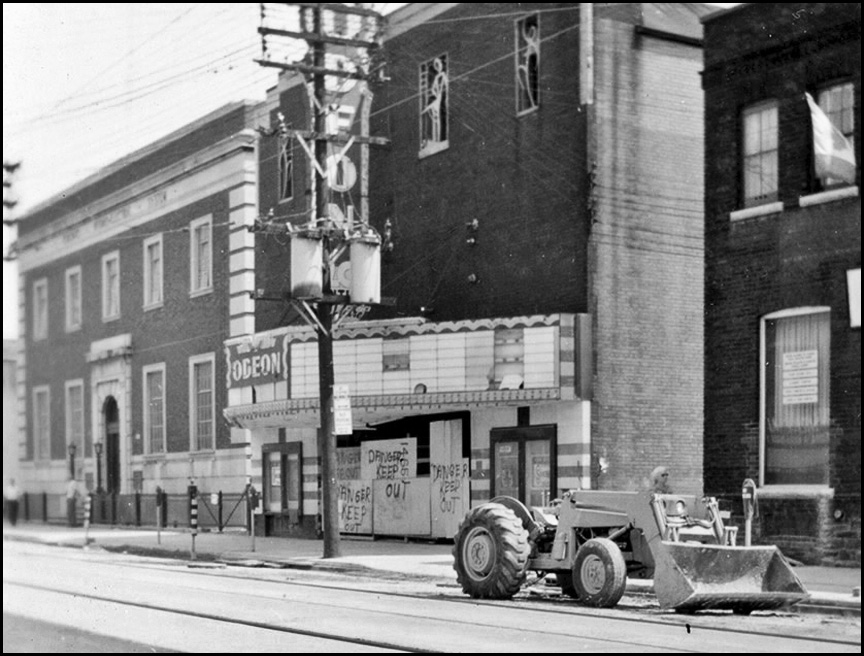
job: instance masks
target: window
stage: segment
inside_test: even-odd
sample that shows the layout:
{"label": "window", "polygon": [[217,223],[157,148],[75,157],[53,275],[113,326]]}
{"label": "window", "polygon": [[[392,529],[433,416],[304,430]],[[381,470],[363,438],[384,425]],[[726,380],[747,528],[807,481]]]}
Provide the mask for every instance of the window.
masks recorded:
{"label": "window", "polygon": [[33,388],[33,424],[34,458],[38,460],[46,459],[50,458],[50,388],[47,386],[41,386]]}
{"label": "window", "polygon": [[[847,139],[853,153],[854,151],[854,124],[855,120],[854,107],[854,88],[852,82],[828,87],[818,92],[817,103],[836,129]],[[826,176],[821,179],[822,185],[826,188],[849,184],[842,180]]]}
{"label": "window", "polygon": [[539,81],[540,47],[539,18],[538,14],[532,14],[516,21],[515,26],[515,62],[516,84],[516,110],[519,115],[531,112],[539,107]]}
{"label": "window", "polygon": [[65,277],[65,325],[67,333],[80,329],[82,316],[81,309],[81,267],[77,266],[66,270]]}
{"label": "window", "polygon": [[523,385],[524,375],[524,332],[522,328],[508,329],[497,328],[495,332],[494,343],[494,363],[493,378],[489,389],[518,389]]}
{"label": "window", "polygon": [[776,102],[762,104],[746,109],[743,114],[743,170],[744,202],[747,207],[760,205],[777,200],[778,196],[778,111]]}
{"label": "window", "polygon": [[493,428],[490,433],[492,457],[490,462],[491,490],[492,496],[505,495],[514,497],[529,506],[548,506],[551,498],[556,495],[557,481],[555,446],[557,435],[557,428],[553,425],[515,428]]}
{"label": "window", "polygon": [[76,445],[77,456],[84,457],[84,437],[85,427],[84,404],[84,386],[82,380],[68,381],[65,386],[65,421],[66,445]]}
{"label": "window", "polygon": [[190,422],[191,450],[211,450],[215,448],[215,438],[214,367],[215,357],[212,353],[194,357],[190,359]]}
{"label": "window", "polygon": [[399,371],[408,371],[410,368],[410,361],[409,340],[405,339],[391,339],[382,341],[382,368],[383,372]]}
{"label": "window", "polygon": [[120,265],[119,252],[117,251],[104,255],[102,259],[102,311],[103,321],[113,320],[119,318],[120,314]]}
{"label": "window", "polygon": [[32,335],[34,340],[42,340],[47,338],[48,334],[48,283],[46,277],[33,282],[33,330]]}
{"label": "window", "polygon": [[279,141],[279,157],[278,161],[279,175],[279,201],[290,200],[293,196],[293,139],[286,136],[280,136]]}
{"label": "window", "polygon": [[190,260],[191,282],[190,290],[192,294],[206,293],[212,291],[212,217],[208,216],[191,222],[190,227]]}
{"label": "window", "polygon": [[144,281],[144,297],[143,304],[145,309],[161,306],[163,301],[163,244],[162,233],[146,239],[143,243]]}
{"label": "window", "polygon": [[765,484],[828,484],[830,400],[830,313],[828,308],[802,308],[769,315],[762,320],[762,346],[764,367],[761,375],[763,404],[762,408],[763,480]]}
{"label": "window", "polygon": [[449,78],[448,59],[446,53],[420,65],[419,95],[420,103],[420,157],[433,154],[449,147]]}
{"label": "window", "polygon": [[145,446],[147,453],[162,453],[166,451],[165,438],[165,364],[143,366],[143,406],[144,412],[143,420],[145,440]]}

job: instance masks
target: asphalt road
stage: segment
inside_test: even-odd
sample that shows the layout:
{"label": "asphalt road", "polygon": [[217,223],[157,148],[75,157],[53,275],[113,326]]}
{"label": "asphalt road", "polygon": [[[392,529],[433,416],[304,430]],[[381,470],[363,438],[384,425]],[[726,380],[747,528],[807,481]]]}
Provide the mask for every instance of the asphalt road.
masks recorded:
{"label": "asphalt road", "polygon": [[240,568],[190,568],[185,563],[37,545],[4,542],[4,613],[162,650],[213,652],[247,652],[284,651],[301,653],[383,651],[598,652],[715,651],[860,653],[860,623],[808,624],[799,617],[681,617],[665,615],[649,605],[641,609],[637,600],[611,610],[584,609],[541,590],[511,602],[479,602],[465,598],[458,589],[362,579],[345,575],[324,577],[313,572],[244,570]]}

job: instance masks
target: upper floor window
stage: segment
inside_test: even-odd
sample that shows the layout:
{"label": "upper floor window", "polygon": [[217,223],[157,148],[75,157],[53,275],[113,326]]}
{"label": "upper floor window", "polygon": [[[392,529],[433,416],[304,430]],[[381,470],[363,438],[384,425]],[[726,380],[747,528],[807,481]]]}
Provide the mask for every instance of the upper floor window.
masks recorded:
{"label": "upper floor window", "polygon": [[113,320],[119,318],[120,314],[120,263],[119,250],[114,252],[104,255],[102,259],[102,315],[103,321]]}
{"label": "upper floor window", "polygon": [[33,282],[33,319],[32,336],[34,340],[39,340],[46,339],[48,335],[48,282],[46,277]]}
{"label": "upper floor window", "polygon": [[278,160],[279,186],[279,200],[290,200],[293,196],[293,139],[287,136],[279,136],[279,156]]}
{"label": "upper floor window", "polygon": [[82,287],[81,278],[81,267],[77,266],[66,270],[65,277],[65,327],[67,332],[78,330],[81,328],[82,315],[81,306],[81,291]]}
{"label": "upper floor window", "polygon": [[145,308],[159,307],[163,301],[163,239],[161,233],[147,239],[143,242],[144,284],[144,295],[143,304]]}
{"label": "upper floor window", "polygon": [[84,404],[84,388],[83,381],[79,379],[74,381],[67,381],[65,388],[65,406],[66,412],[65,419],[66,445],[75,445],[77,455],[84,457],[84,437],[85,427]]}
{"label": "upper floor window", "polygon": [[50,458],[50,389],[48,385],[33,387],[33,432],[34,458],[38,460]]}
{"label": "upper floor window", "polygon": [[190,358],[190,406],[189,410],[191,443],[190,450],[211,450],[215,448],[215,428],[214,373],[215,357],[212,353]]}
{"label": "upper floor window", "polygon": [[854,103],[854,86],[851,82],[823,88],[817,95],[817,104],[829,121],[821,130],[824,136],[820,139],[820,131],[817,125],[819,118],[814,115],[814,149],[816,174],[824,188],[856,183],[856,167],[854,151],[854,127],[855,122]]}
{"label": "upper floor window", "polygon": [[449,147],[449,77],[448,56],[444,54],[420,65],[419,77],[420,121],[420,149],[419,156],[423,157],[443,150]]}
{"label": "upper floor window", "polygon": [[190,290],[192,294],[212,292],[212,216],[208,216],[192,221],[190,225],[190,269],[191,275]]}
{"label": "upper floor window", "polygon": [[760,205],[777,200],[778,196],[778,108],[775,100],[745,109],[742,115],[743,127],[743,152],[742,172],[744,191],[744,203],[747,207]]}
{"label": "upper floor window", "polygon": [[762,356],[761,396],[763,400],[761,433],[764,444],[762,470],[764,484],[828,484],[830,417],[830,312],[828,308],[817,307],[781,311],[764,317],[762,321]]}
{"label": "upper floor window", "polygon": [[148,453],[163,453],[165,449],[165,364],[143,366],[143,393],[144,423],[145,446]]}
{"label": "upper floor window", "polygon": [[524,114],[536,109],[539,105],[540,28],[538,14],[532,14],[516,21],[515,25],[516,109],[518,114]]}

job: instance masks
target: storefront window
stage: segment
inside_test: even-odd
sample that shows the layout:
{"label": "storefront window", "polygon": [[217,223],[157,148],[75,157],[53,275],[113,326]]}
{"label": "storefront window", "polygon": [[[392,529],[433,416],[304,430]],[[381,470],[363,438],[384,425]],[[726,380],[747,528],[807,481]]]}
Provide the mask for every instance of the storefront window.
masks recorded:
{"label": "storefront window", "polygon": [[828,484],[828,470],[830,407],[830,313],[820,308],[779,313],[764,318],[764,431],[764,484]]}

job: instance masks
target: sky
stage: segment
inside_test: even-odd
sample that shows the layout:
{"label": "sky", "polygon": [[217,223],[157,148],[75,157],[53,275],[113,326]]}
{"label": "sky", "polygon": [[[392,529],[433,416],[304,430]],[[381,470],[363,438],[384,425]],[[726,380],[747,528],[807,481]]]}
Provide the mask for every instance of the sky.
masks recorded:
{"label": "sky", "polygon": [[[11,217],[24,212],[121,157],[140,148],[227,103],[239,100],[264,100],[267,89],[276,83],[277,69],[262,67],[253,60],[261,55],[259,3],[3,3],[3,159],[21,162],[11,187],[19,202]],[[17,337],[17,265],[3,262],[3,338]],[[387,14],[405,3],[372,3],[374,9]],[[4,255],[15,230],[4,227]]]}

